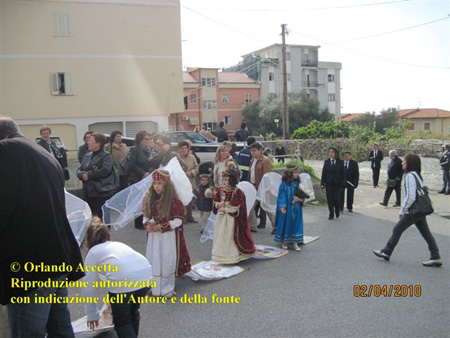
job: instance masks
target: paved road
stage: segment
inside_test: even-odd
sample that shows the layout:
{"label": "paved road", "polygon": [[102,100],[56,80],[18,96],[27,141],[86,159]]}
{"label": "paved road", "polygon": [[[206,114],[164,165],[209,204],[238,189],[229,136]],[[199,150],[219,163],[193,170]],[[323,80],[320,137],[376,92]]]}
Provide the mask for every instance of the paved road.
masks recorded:
{"label": "paved road", "polygon": [[[428,248],[416,228],[407,229],[389,263],[372,255],[372,249],[381,248],[388,239],[397,218],[398,209],[381,207],[377,204],[381,199],[384,191],[363,184],[357,194],[354,214],[344,213],[339,220],[327,221],[327,208],[320,206],[309,206],[304,208],[305,234],[311,236],[319,235],[320,239],[303,247],[301,253],[291,252],[280,259],[263,261],[252,259],[239,264],[247,271],[230,279],[213,282],[194,282],[187,278],[177,280],[177,296],[199,294],[208,298],[208,304],[196,304],[142,305],[140,337],[397,337],[449,337],[450,293],[450,249],[449,245],[450,227],[448,216],[450,205],[448,196],[432,195],[437,211],[429,220],[444,261],[443,268],[426,268],[420,263],[429,258]],[[353,294],[354,285],[421,285],[421,297],[391,298],[382,297],[356,298]],[[185,229],[192,262],[211,259],[211,242],[200,244],[198,224],[188,224]],[[144,254],[145,234],[131,226],[113,233],[114,240],[123,241]],[[212,294],[240,297],[240,304],[211,304]],[[264,229],[253,236],[257,244],[275,245],[268,229]],[[82,306],[71,306],[73,320],[84,315]],[[102,336],[115,337],[114,333]]]}

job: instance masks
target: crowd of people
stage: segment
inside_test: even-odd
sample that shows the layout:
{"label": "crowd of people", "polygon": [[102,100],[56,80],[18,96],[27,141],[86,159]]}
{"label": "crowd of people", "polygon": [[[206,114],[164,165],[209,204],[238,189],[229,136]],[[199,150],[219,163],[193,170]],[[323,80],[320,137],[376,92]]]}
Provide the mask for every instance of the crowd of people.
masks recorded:
{"label": "crowd of people", "polygon": [[[84,197],[94,215],[102,217],[102,204],[115,193],[151,175],[152,183],[142,203],[142,217],[136,220],[135,226],[147,232],[145,257],[124,244],[111,241],[110,230],[96,217],[88,229],[85,241],[88,251],[85,264],[97,265],[108,264],[121,266],[120,270],[102,274],[108,280],[156,281],[151,291],[153,296],[172,297],[175,291],[175,280],[191,270],[189,250],[184,237],[184,226],[187,222],[196,223],[192,211],[195,204],[200,212],[200,229],[202,232],[211,213],[216,215],[211,259],[228,265],[253,257],[256,248],[251,234],[266,226],[267,218],[272,222],[274,240],[280,243],[282,249],[301,250],[299,244],[304,244],[303,223],[303,204],[306,198],[301,191],[300,168],[294,165],[286,165],[279,188],[275,215],[266,214],[258,202],[247,206],[245,194],[238,186],[239,181],[247,181],[257,189],[263,176],[272,170],[270,161],[264,154],[263,146],[247,135],[247,146],[237,154],[232,155],[232,144],[226,139],[218,148],[208,174],[199,174],[199,160],[188,141],[178,142],[178,152],[172,152],[170,138],[159,133],[152,135],[145,131],[137,132],[133,146],[129,148],[123,143],[121,131],[113,131],[108,142],[104,135],[89,131],[84,134],[84,144],[79,148],[77,176],[83,183]],[[64,166],[49,136],[52,131],[46,125],[41,130],[42,141],[37,144],[23,137],[15,121],[6,117],[0,117],[0,175],[9,179],[1,181],[0,197],[6,202],[0,211],[3,232],[0,241],[1,252],[8,252],[8,257],[1,257],[0,277],[2,285],[10,285],[12,277],[21,277],[24,281],[43,280],[79,280],[85,274],[76,269],[82,261],[82,256],[65,214],[64,197]],[[383,249],[373,251],[375,255],[388,261],[403,232],[414,223],[429,246],[431,257],[423,266],[442,266],[438,247],[424,216],[418,217],[409,212],[416,199],[416,190],[424,188],[420,159],[417,155],[409,153],[401,160],[395,150],[390,150],[388,170],[388,185],[382,205],[386,207],[393,190],[397,193],[395,207],[400,207],[398,223],[394,227],[392,235]],[[67,304],[11,304],[11,296],[24,296],[25,290],[18,288],[2,289],[1,304],[8,304],[9,323],[14,337],[41,335],[73,337]],[[354,192],[359,183],[359,167],[348,151],[341,160],[337,148],[330,147],[322,172],[321,185],[326,191],[330,219],[339,218],[344,209],[344,198],[347,193],[346,206],[350,213],[353,209]],[[139,329],[139,305],[125,303],[112,306],[113,321],[118,337],[137,337]],[[190,182],[195,199],[185,207],[181,202],[169,173],[161,168],[176,158]],[[13,273],[10,267],[15,262],[22,264],[29,262],[71,266],[72,273]],[[109,294],[113,297],[145,296],[150,290],[145,287],[118,288],[108,287]],[[378,187],[380,162],[384,159],[376,143],[367,158],[372,164],[374,187]],[[446,145],[440,162],[444,173],[443,193],[449,194],[449,146]],[[98,326],[99,312],[89,303],[86,307],[89,328]],[[67,297],[66,287],[54,287],[50,292]],[[91,282],[99,278],[96,272],[90,272],[83,278]],[[31,167],[40,179],[36,180],[26,171]],[[84,291],[88,297],[94,290],[87,287]],[[39,289],[32,292],[47,292]]]}

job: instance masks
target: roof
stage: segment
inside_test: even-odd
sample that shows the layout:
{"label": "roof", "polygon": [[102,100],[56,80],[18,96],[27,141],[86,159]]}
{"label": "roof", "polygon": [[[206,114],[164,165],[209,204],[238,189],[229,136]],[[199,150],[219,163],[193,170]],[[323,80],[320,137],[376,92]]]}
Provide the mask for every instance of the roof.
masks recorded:
{"label": "roof", "polygon": [[[280,44],[276,43],[254,51],[243,55],[241,56],[244,57],[250,55],[254,53],[261,52],[265,50],[276,48],[280,48],[281,50],[282,44]],[[317,45],[306,45],[290,44],[286,44],[286,46],[293,47],[299,47],[315,49],[319,49],[321,47]]]}
{"label": "roof", "polygon": [[237,72],[219,72],[218,75],[219,79],[219,83],[257,83],[253,79],[249,78],[246,74]]}
{"label": "roof", "polygon": [[194,83],[198,82],[191,74],[187,72],[183,72],[183,83]]}
{"label": "roof", "polygon": [[450,118],[450,111],[434,108],[424,108],[422,109],[419,108],[415,109],[403,109],[399,111],[398,112],[398,116],[401,118],[409,118],[413,119],[418,118]]}
{"label": "roof", "polygon": [[352,114],[341,114],[341,121],[345,121],[348,122],[354,121],[360,118],[365,115],[367,114],[365,113],[356,113]]}
{"label": "roof", "polygon": [[[218,72],[218,83],[244,83],[253,84],[257,83],[257,82],[247,76],[246,74],[238,72]],[[188,72],[183,72],[183,83],[200,83]]]}

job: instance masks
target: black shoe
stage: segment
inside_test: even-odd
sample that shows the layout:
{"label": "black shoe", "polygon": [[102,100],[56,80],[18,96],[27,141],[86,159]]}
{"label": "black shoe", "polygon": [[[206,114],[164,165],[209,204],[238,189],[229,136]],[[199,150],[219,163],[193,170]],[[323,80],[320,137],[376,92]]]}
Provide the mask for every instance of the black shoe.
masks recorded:
{"label": "black shoe", "polygon": [[400,207],[400,203],[396,203],[392,206],[395,207]]}
{"label": "black shoe", "polygon": [[340,213],[341,212],[345,211],[343,209],[339,209]]}
{"label": "black shoe", "polygon": [[260,224],[256,227],[259,229],[263,229],[267,226],[264,224]]}
{"label": "black shoe", "polygon": [[271,234],[276,234],[276,228],[274,228],[271,232]]}
{"label": "black shoe", "polygon": [[348,209],[348,212],[352,213],[354,211],[352,209]]}
{"label": "black shoe", "polygon": [[145,230],[144,226],[142,225],[140,226],[135,226],[136,229],[141,230]]}
{"label": "black shoe", "polygon": [[442,190],[437,193],[439,194],[445,194],[446,193],[445,190]]}
{"label": "black shoe", "polygon": [[204,230],[201,230],[200,234],[203,234]]}
{"label": "black shoe", "polygon": [[334,215],[333,214],[329,214],[328,220],[333,220],[334,219]]}
{"label": "black shoe", "polygon": [[338,212],[336,212],[336,218],[338,219],[340,217],[340,213]]}
{"label": "black shoe", "polygon": [[251,228],[251,232],[256,233],[257,231],[258,230],[252,229]]}
{"label": "black shoe", "polygon": [[445,195],[450,195],[450,192],[446,192],[448,193],[445,193]]}
{"label": "black shoe", "polygon": [[386,203],[380,202],[379,204],[382,206],[386,207],[389,205]]}
{"label": "black shoe", "polygon": [[380,250],[373,250],[373,253],[377,256],[384,259],[384,260],[388,261],[390,260],[390,256],[386,254]]}

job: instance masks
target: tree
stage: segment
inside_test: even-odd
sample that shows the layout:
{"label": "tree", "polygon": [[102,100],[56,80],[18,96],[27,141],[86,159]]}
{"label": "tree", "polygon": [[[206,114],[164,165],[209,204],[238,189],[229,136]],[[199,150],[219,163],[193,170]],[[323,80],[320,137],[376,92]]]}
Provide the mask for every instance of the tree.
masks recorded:
{"label": "tree", "polygon": [[[282,135],[282,118],[281,114],[282,108],[282,98],[272,94],[265,98],[254,102],[243,109],[243,120],[248,124],[252,134],[264,134],[272,132],[279,136]],[[288,107],[290,127],[289,133],[292,133],[301,126],[305,126],[314,120],[323,121],[328,121],[333,119],[327,108],[321,110],[319,101],[313,98],[309,98],[306,93],[295,94],[291,93],[289,96]],[[278,125],[274,122],[275,118],[279,120]]]}
{"label": "tree", "polygon": [[398,124],[397,113],[398,112],[397,108],[392,108],[384,109],[377,116],[375,112],[367,113],[358,119],[353,122],[353,126],[354,125],[362,127],[374,128],[374,132],[381,134],[384,134],[387,129]]}
{"label": "tree", "polygon": [[335,138],[348,138],[350,134],[350,127],[348,123],[337,121],[327,121],[323,122],[315,120],[308,124],[307,126],[301,127],[294,131],[291,138],[294,139],[312,139]]}

